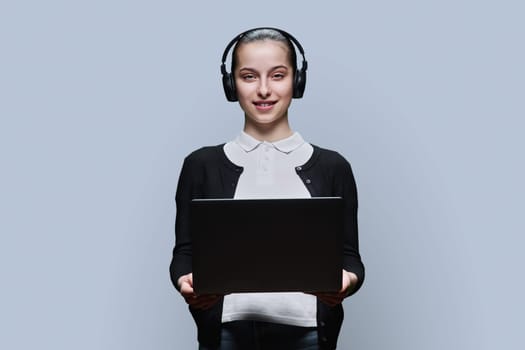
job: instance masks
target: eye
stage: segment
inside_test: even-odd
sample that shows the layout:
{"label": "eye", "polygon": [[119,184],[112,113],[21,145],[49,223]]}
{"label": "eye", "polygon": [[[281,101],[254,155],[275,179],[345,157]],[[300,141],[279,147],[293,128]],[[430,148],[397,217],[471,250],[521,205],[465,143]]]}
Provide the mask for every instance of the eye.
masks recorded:
{"label": "eye", "polygon": [[272,76],[273,79],[276,80],[282,80],[286,75],[285,73],[281,72],[275,72]]}
{"label": "eye", "polygon": [[246,73],[241,75],[241,78],[246,81],[251,81],[256,79],[256,78],[255,74],[250,73]]}

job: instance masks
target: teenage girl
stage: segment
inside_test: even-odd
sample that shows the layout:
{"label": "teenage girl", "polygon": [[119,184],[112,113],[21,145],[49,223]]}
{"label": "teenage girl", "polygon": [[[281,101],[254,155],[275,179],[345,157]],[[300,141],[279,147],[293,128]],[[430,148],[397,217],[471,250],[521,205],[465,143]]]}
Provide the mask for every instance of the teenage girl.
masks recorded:
{"label": "teenage girl", "polygon": [[[197,325],[200,350],[215,349],[272,349],[335,349],[343,318],[342,300],[360,289],[364,279],[364,269],[358,249],[356,185],[349,163],[338,153],[312,145],[290,127],[288,111],[292,98],[301,98],[305,89],[307,64],[300,43],[290,34],[276,28],[256,28],[240,34],[231,41],[224,52],[222,70],[225,93],[228,101],[238,101],[244,115],[244,128],[234,140],[221,145],[202,148],[190,154],[184,161],[177,188],[176,242],[170,269],[172,281],[187,303]],[[188,227],[190,201],[195,198],[301,198],[342,196],[344,203],[344,254],[341,290],[336,293],[240,293],[223,296],[211,295],[196,295],[192,289],[191,240]],[[227,72],[224,63],[230,49],[233,45],[231,73]],[[297,67],[296,46],[302,57],[301,68]]]}

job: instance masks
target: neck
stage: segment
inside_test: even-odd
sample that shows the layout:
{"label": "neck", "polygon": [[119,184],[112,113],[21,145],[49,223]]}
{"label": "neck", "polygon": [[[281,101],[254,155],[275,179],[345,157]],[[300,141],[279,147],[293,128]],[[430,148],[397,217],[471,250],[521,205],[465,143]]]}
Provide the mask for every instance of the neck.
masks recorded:
{"label": "neck", "polygon": [[286,117],[276,123],[261,124],[257,124],[253,123],[247,118],[245,118],[244,132],[258,140],[262,141],[273,142],[281,140],[286,138],[294,134],[291,128]]}

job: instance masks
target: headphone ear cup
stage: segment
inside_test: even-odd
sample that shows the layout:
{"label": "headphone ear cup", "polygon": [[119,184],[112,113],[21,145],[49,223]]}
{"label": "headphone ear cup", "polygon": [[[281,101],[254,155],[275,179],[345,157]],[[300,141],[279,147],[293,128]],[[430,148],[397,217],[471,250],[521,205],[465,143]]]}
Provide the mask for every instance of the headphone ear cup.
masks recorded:
{"label": "headphone ear cup", "polygon": [[227,74],[223,74],[222,81],[225,94],[228,101],[233,102],[237,101],[238,100],[236,90],[233,74],[229,73],[225,73]]}
{"label": "headphone ear cup", "polygon": [[298,70],[296,70],[296,73],[294,79],[293,94],[293,98],[302,98],[305,90],[306,82],[306,70],[302,69]]}

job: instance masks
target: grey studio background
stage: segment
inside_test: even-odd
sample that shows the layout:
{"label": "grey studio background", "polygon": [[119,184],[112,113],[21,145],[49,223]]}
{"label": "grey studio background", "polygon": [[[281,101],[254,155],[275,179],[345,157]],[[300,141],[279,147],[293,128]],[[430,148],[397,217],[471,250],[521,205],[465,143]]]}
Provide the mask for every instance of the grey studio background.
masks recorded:
{"label": "grey studio background", "polygon": [[226,102],[220,86],[219,60],[226,43],[240,31],[257,26],[278,26],[293,33],[303,44],[310,65],[305,99],[292,102],[291,125],[312,143],[337,150],[352,162],[360,194],[360,244],[368,275],[362,291],[345,302],[346,317],[338,347],[342,349],[524,349],[523,215],[524,179],[523,149],[525,60],[523,15],[525,7],[521,1],[405,1],[264,1],[49,1],[4,1],[0,6],[0,65],[1,245],[0,349],[98,349],[103,350],[196,349],[196,330],[184,303],[170,284],[168,270],[173,243],[174,193],[183,156],[203,145],[222,143],[234,137],[243,126],[239,105]]}

